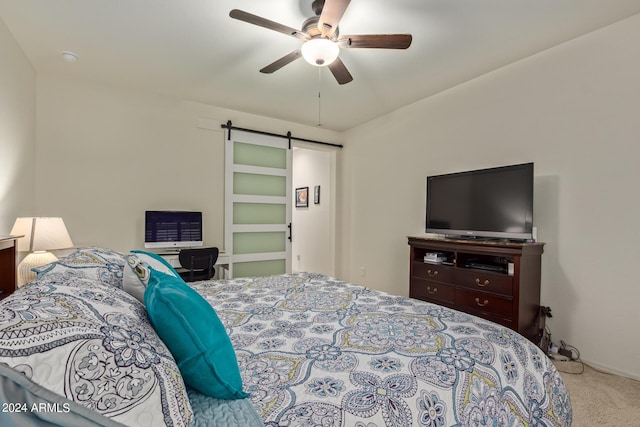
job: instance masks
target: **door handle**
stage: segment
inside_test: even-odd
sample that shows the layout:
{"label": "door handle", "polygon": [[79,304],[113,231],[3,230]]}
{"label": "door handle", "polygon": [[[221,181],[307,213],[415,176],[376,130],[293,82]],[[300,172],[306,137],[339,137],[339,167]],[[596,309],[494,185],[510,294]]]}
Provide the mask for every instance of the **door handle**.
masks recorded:
{"label": "door handle", "polygon": [[288,227],[289,231],[289,234],[288,239],[291,243],[292,241],[292,223],[289,223],[287,227]]}

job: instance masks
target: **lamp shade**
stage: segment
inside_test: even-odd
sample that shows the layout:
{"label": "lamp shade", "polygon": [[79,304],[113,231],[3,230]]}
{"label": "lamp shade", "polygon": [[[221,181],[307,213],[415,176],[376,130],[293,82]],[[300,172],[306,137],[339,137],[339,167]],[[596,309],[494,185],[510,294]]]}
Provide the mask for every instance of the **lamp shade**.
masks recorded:
{"label": "lamp shade", "polygon": [[11,235],[24,235],[18,241],[18,251],[26,251],[30,252],[37,251],[46,251],[60,249],[64,249],[73,247],[72,241],[62,218],[58,217],[22,217],[17,219],[11,231]]}
{"label": "lamp shade", "polygon": [[301,48],[302,55],[307,62],[316,66],[327,66],[336,60],[339,54],[340,48],[335,42],[325,38],[314,38],[304,43]]}

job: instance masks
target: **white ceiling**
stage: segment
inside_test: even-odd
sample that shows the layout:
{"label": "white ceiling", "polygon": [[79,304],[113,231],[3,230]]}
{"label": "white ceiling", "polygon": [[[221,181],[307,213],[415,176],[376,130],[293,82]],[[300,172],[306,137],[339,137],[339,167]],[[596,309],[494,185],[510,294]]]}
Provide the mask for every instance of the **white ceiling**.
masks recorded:
{"label": "white ceiling", "polygon": [[[237,8],[295,28],[313,14],[309,0],[0,0],[0,15],[37,71],[152,91],[189,100],[316,126],[319,119],[325,129],[344,130],[543,50],[640,12],[640,0],[352,0],[340,24],[341,34],[411,33],[414,41],[408,50],[342,49],[340,56],[354,78],[353,82],[339,86],[327,68],[318,69],[299,59],[271,75],[259,73],[259,69],[300,46],[300,41],[288,36],[229,18],[229,10]],[[62,60],[61,51],[76,52],[81,59],[73,65]]]}

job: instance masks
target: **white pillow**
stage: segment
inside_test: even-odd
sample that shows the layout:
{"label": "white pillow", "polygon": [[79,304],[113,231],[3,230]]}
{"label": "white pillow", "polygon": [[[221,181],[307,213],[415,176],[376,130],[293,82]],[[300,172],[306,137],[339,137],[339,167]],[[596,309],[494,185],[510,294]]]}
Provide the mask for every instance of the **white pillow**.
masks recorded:
{"label": "white pillow", "polygon": [[[115,425],[100,419],[105,416],[111,418],[119,426],[192,427],[193,415],[183,378],[173,356],[152,327],[143,307],[133,296],[113,286],[107,286],[93,278],[74,277],[61,281],[59,277],[46,277],[24,286],[0,302],[0,333],[2,340],[0,355],[0,381],[5,393],[0,400],[7,397],[16,405],[11,408],[32,408],[34,395],[47,404],[46,410],[57,403],[60,411],[27,414],[19,425],[42,425],[36,421],[46,420],[46,425]],[[22,381],[7,380],[4,376],[9,368],[22,377]],[[76,403],[67,407],[51,394],[55,394]],[[83,418],[72,423],[74,414]],[[70,414],[69,419],[57,417]]]}
{"label": "white pillow", "polygon": [[123,289],[144,304],[144,294],[148,284],[150,275],[150,269],[158,271],[171,276],[180,277],[173,267],[163,258],[157,254],[143,251],[133,250],[131,254],[125,255],[125,265],[123,273]]}

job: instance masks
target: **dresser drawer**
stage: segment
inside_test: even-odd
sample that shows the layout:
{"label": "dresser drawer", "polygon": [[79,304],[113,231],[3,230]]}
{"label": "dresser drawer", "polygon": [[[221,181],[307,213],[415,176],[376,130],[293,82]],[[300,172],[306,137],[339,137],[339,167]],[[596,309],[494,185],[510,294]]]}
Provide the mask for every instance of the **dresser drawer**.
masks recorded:
{"label": "dresser drawer", "polygon": [[506,318],[511,319],[513,315],[513,303],[512,299],[502,297],[498,295],[488,293],[462,289],[463,288],[456,288],[455,302],[456,306],[464,307],[480,313],[488,313],[498,315]]}
{"label": "dresser drawer", "polygon": [[455,299],[455,286],[433,281],[413,277],[411,281],[410,296],[413,298],[439,303],[450,306],[454,305]]}
{"label": "dresser drawer", "polygon": [[509,296],[513,296],[513,277],[505,275],[475,270],[465,270],[459,269],[457,272],[457,284],[460,286],[471,289],[484,291],[502,295]]}
{"label": "dresser drawer", "polygon": [[454,268],[451,266],[435,264],[415,262],[414,264],[413,277],[418,277],[418,278],[446,283],[454,283]]}

